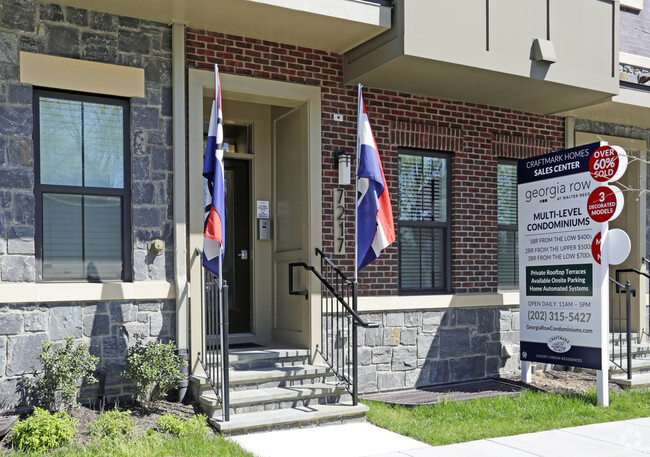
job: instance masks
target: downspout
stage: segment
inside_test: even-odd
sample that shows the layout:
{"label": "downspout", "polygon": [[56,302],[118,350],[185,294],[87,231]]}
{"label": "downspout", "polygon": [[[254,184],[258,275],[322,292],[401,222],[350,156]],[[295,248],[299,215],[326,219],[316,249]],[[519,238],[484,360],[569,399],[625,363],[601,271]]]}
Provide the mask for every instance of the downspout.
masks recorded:
{"label": "downspout", "polygon": [[186,123],[185,104],[185,30],[186,24],[172,21],[172,90],[173,112],[173,210],[174,232],[174,274],[176,290],[176,337],[179,356],[185,361],[183,377],[178,386],[178,401],[183,402],[186,398],[189,382],[189,307],[188,302],[189,286],[187,278],[186,231],[186,210],[187,206],[186,187],[186,154],[185,147],[186,143],[185,130]]}

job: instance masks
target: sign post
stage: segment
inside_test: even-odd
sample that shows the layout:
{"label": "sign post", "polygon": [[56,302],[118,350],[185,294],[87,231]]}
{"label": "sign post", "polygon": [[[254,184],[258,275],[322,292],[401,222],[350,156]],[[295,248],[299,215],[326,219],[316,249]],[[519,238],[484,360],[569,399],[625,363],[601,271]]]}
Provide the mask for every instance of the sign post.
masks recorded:
{"label": "sign post", "polygon": [[622,149],[608,146],[604,141],[522,160],[518,164],[518,191],[520,304],[522,380],[530,383],[530,361],[594,369],[598,370],[598,404],[608,406],[607,374],[608,366],[607,342],[608,330],[608,262],[606,245],[608,221],[620,214],[623,201],[617,188],[601,184],[617,179],[625,172],[627,157]]}

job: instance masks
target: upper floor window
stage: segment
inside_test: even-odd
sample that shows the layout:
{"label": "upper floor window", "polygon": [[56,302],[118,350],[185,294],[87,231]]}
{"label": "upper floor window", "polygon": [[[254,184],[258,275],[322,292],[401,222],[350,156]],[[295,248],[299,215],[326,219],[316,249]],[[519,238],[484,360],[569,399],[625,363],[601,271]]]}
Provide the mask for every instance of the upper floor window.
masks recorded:
{"label": "upper floor window", "polygon": [[497,177],[498,226],[498,287],[505,289],[518,287],[518,244],[517,211],[517,166],[516,161],[509,161],[503,160],[498,162]]}
{"label": "upper floor window", "polygon": [[43,280],[130,280],[131,273],[130,250],[130,198],[129,109],[127,100],[40,90],[34,90],[35,193],[36,205],[36,242],[39,278]]}
{"label": "upper floor window", "polygon": [[404,150],[399,153],[399,194],[398,217],[399,259],[399,288],[401,293],[441,293],[448,292],[450,288],[450,233],[449,192],[450,184],[449,159],[447,155],[413,150]]}

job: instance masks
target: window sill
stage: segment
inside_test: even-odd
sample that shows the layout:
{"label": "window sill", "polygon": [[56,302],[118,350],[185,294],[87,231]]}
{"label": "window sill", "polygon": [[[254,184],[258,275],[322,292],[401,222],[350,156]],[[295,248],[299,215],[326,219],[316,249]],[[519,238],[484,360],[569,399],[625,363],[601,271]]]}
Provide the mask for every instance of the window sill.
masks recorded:
{"label": "window sill", "polygon": [[447,294],[443,295],[393,296],[384,296],[362,297],[358,297],[358,311],[363,312],[416,310],[425,309],[465,308],[486,307],[519,306],[519,291],[501,291],[493,294]]}
{"label": "window sill", "polygon": [[75,283],[0,283],[0,303],[41,303],[71,301],[100,301],[123,300],[151,300],[174,299],[176,295],[175,285],[165,281],[139,281],[135,282],[87,283],[83,282]]}

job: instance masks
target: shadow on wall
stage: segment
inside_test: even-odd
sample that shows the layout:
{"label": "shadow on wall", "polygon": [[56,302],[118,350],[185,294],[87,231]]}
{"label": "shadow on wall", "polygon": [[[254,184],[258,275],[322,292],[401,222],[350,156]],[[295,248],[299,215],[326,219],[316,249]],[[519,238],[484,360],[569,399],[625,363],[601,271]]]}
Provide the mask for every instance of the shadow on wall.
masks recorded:
{"label": "shadow on wall", "polygon": [[448,383],[453,382],[497,377],[507,374],[515,374],[519,368],[518,350],[519,342],[518,309],[482,308],[461,308],[442,311],[411,311],[364,315],[364,319],[381,324],[378,329],[365,329],[359,334],[360,360],[359,375],[360,391],[365,393]]}

